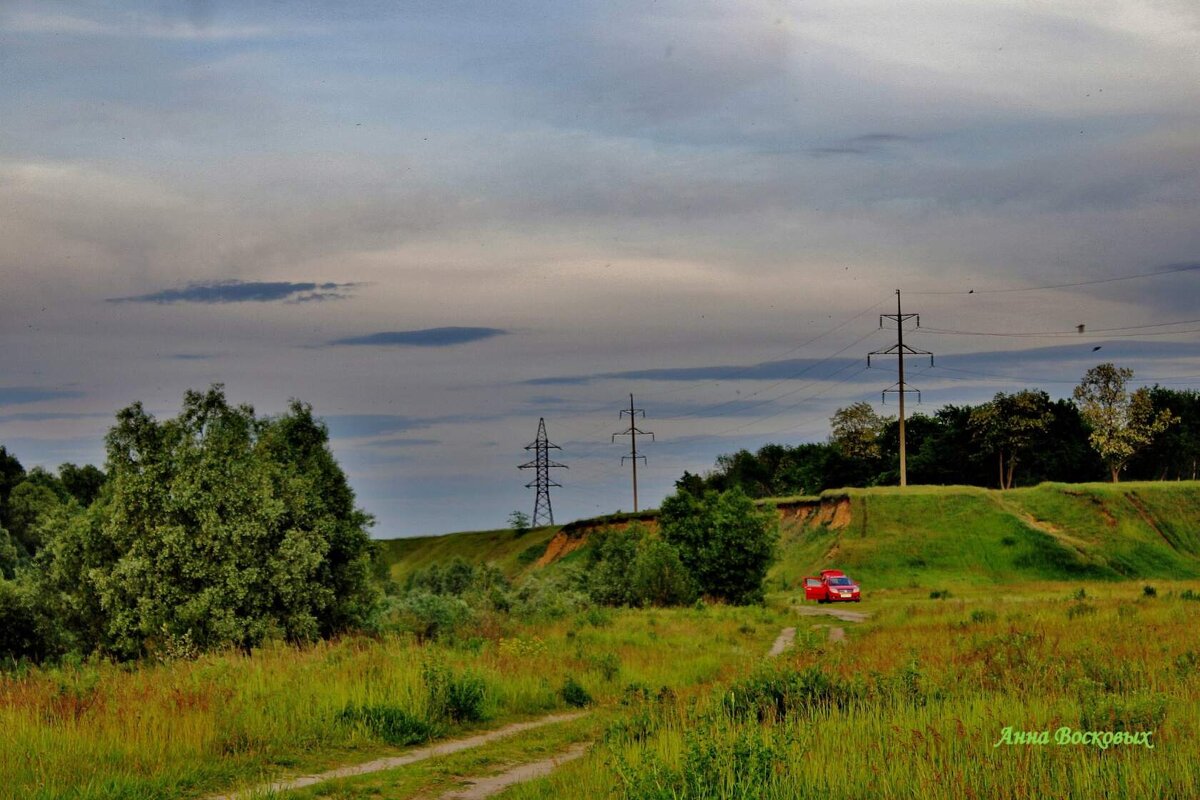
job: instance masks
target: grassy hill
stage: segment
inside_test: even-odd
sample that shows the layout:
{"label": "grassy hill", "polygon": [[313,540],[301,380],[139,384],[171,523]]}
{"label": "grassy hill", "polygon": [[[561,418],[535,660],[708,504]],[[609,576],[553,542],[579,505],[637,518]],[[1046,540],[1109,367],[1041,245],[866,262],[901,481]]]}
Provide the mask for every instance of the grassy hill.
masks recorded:
{"label": "grassy hill", "polygon": [[384,540],[379,542],[392,579],[401,582],[411,573],[432,563],[444,563],[458,556],[472,563],[493,562],[511,578],[532,567],[545,552],[550,541],[559,531],[559,527],[539,527],[519,536],[512,530],[506,529]]}
{"label": "grassy hill", "polygon": [[[780,557],[769,576],[771,588],[793,588],[806,576],[826,567],[838,567],[875,588],[952,583],[999,583],[1028,579],[1200,578],[1200,482],[1155,482],[1119,484],[1048,484],[1002,492],[972,487],[926,487],[854,489],[825,492],[820,498],[788,498],[769,501],[780,513]],[[625,517],[581,521],[559,528],[541,528],[517,537],[509,530],[472,532],[382,542],[394,578],[401,580],[414,569],[460,556],[476,564],[491,560],[512,577],[585,550],[591,530],[628,523]],[[653,527],[653,513],[642,519]]]}

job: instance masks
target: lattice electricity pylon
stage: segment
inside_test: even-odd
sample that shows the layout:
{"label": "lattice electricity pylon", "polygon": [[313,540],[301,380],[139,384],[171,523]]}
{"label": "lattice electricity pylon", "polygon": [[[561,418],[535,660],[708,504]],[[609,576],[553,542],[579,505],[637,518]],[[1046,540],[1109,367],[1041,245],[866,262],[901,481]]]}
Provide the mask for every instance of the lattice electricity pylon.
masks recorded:
{"label": "lattice electricity pylon", "polygon": [[568,468],[568,466],[549,460],[549,450],[561,450],[560,447],[549,442],[546,432],[544,418],[539,418],[539,425],[535,441],[526,446],[524,450],[534,450],[535,456],[533,460],[521,465],[520,469],[536,469],[535,480],[526,484],[526,488],[536,488],[536,496],[534,510],[530,523],[534,527],[547,524],[553,525],[553,515],[549,491],[552,486],[561,488],[561,484],[550,479],[549,470],[553,468]]}

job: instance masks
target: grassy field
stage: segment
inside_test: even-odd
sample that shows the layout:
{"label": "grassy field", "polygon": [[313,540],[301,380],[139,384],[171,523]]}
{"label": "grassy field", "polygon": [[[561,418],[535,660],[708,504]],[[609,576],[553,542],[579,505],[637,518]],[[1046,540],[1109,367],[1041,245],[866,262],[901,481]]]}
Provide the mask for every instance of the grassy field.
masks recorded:
{"label": "grassy field", "polygon": [[[397,753],[418,742],[453,737],[571,708],[590,695],[587,716],[388,772],[331,782],[288,797],[429,798],[471,776],[493,774],[581,742],[593,742],[588,754],[551,775],[507,790],[509,798],[1094,797],[1200,797],[1200,638],[1200,486],[1184,483],[1037,487],[1000,493],[959,487],[848,491],[781,504],[781,549],[765,607],[622,610],[591,608],[556,619],[497,618],[452,643],[423,643],[401,636],[355,637],[304,648],[278,646],[158,664],[117,665],[98,661],[0,674],[0,798],[190,798]],[[528,575],[558,528],[527,532],[493,531],[387,543],[394,578],[455,556],[499,563],[509,575]],[[846,622],[803,614],[797,580],[826,565],[843,567],[864,584],[866,621]],[[1023,732],[1080,730],[1151,733],[1152,747],[997,743],[1006,727]],[[776,660],[763,656],[783,626],[798,628],[795,647]],[[830,626],[844,628],[845,642],[829,641]]]}
{"label": "grassy field", "polygon": [[[1200,796],[1200,765],[1194,757],[1200,742],[1200,644],[1195,634],[1200,602],[1180,596],[1197,585],[1159,584],[1151,597],[1140,583],[1032,583],[933,600],[925,590],[894,590],[861,605],[875,614],[866,624],[835,623],[848,629],[846,643],[830,643],[821,628],[809,628],[792,652],[704,695],[698,702],[645,703],[611,725],[588,756],[547,778],[511,789],[504,798],[932,798],[1180,798]],[[1152,747],[1056,744],[1055,733],[1064,726],[1076,731],[1149,731]],[[1020,731],[1049,731],[1049,744],[1000,744],[1005,726]]]}
{"label": "grassy field", "polygon": [[[270,776],[366,759],[427,734],[438,737],[567,707],[561,690],[569,676],[602,705],[615,703],[630,682],[680,691],[736,674],[766,649],[777,630],[779,614],[766,609],[715,609],[637,612],[595,609],[577,617],[532,625],[515,624],[497,636],[452,647],[395,638],[354,638],[303,649],[281,646],[247,655],[228,653],[159,665],[88,664],[0,676],[0,798],[192,798],[224,787],[256,783]],[[472,687],[479,687],[478,715],[447,713],[446,702],[430,685],[468,696],[457,705],[470,705]]]}

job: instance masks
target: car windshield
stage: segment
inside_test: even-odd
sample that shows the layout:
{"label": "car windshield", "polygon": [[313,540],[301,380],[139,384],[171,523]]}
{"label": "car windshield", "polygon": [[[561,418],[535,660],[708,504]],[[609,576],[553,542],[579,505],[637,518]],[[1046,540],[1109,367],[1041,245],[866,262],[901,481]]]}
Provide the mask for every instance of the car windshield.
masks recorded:
{"label": "car windshield", "polygon": [[829,579],[829,584],[833,586],[850,586],[854,583],[848,578],[843,576],[841,577],[834,577]]}

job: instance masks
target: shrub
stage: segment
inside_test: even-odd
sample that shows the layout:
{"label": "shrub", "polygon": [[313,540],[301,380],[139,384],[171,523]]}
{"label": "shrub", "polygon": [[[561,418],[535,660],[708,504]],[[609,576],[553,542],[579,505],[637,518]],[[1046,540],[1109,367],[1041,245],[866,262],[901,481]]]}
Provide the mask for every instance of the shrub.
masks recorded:
{"label": "shrub", "polygon": [[835,676],[831,676],[815,665],[801,670],[786,666],[764,665],[747,677],[733,684],[723,698],[723,707],[728,715],[734,718],[755,717],[760,721],[772,718],[780,719],[796,712],[807,713],[834,708],[845,708],[856,693],[851,686]]}
{"label": "shrub", "polygon": [[487,684],[479,674],[467,672],[456,675],[443,663],[437,660],[429,660],[422,666],[422,676],[426,689],[429,717],[434,720],[453,722],[477,722],[486,719],[485,707],[487,695]]}
{"label": "shrub", "polygon": [[1143,588],[1143,597],[1157,597],[1157,591],[1155,587],[1151,585],[1145,585]]}
{"label": "shrub", "polygon": [[406,746],[427,741],[435,735],[435,729],[430,723],[397,706],[389,705],[349,705],[336,715],[337,721],[344,724],[358,725],[387,743],[398,746]]}
{"label": "shrub", "polygon": [[614,652],[606,652],[591,658],[591,664],[602,676],[605,681],[611,681],[615,679],[620,672],[621,664],[620,657]]}
{"label": "shrub", "polygon": [[472,620],[474,615],[470,607],[461,598],[424,592],[414,592],[393,602],[398,615],[400,627],[413,633],[419,641],[451,639],[461,633]]}
{"label": "shrub", "polygon": [[774,560],[778,534],[777,518],[772,511],[758,508],[742,490],[736,487],[721,493],[706,491],[702,498],[681,490],[662,502],[659,520],[664,540],[677,548],[680,560],[695,580],[700,593],[738,604],[757,603],[763,600],[763,584],[768,568]]}
{"label": "shrub", "polygon": [[1180,594],[1180,598],[1184,600],[1195,601],[1200,601],[1200,593],[1195,592],[1191,589],[1186,589]]}
{"label": "shrub", "polygon": [[560,691],[560,696],[567,705],[577,708],[581,708],[591,704],[593,701],[591,694],[571,676],[567,676]]}
{"label": "shrub", "polygon": [[1093,615],[1098,612],[1096,606],[1086,603],[1080,602],[1074,604],[1068,608],[1067,613],[1068,619],[1074,619],[1081,616]]}
{"label": "shrub", "polygon": [[931,599],[948,599],[951,597],[951,593],[947,590],[934,590],[930,592],[929,597]]}

